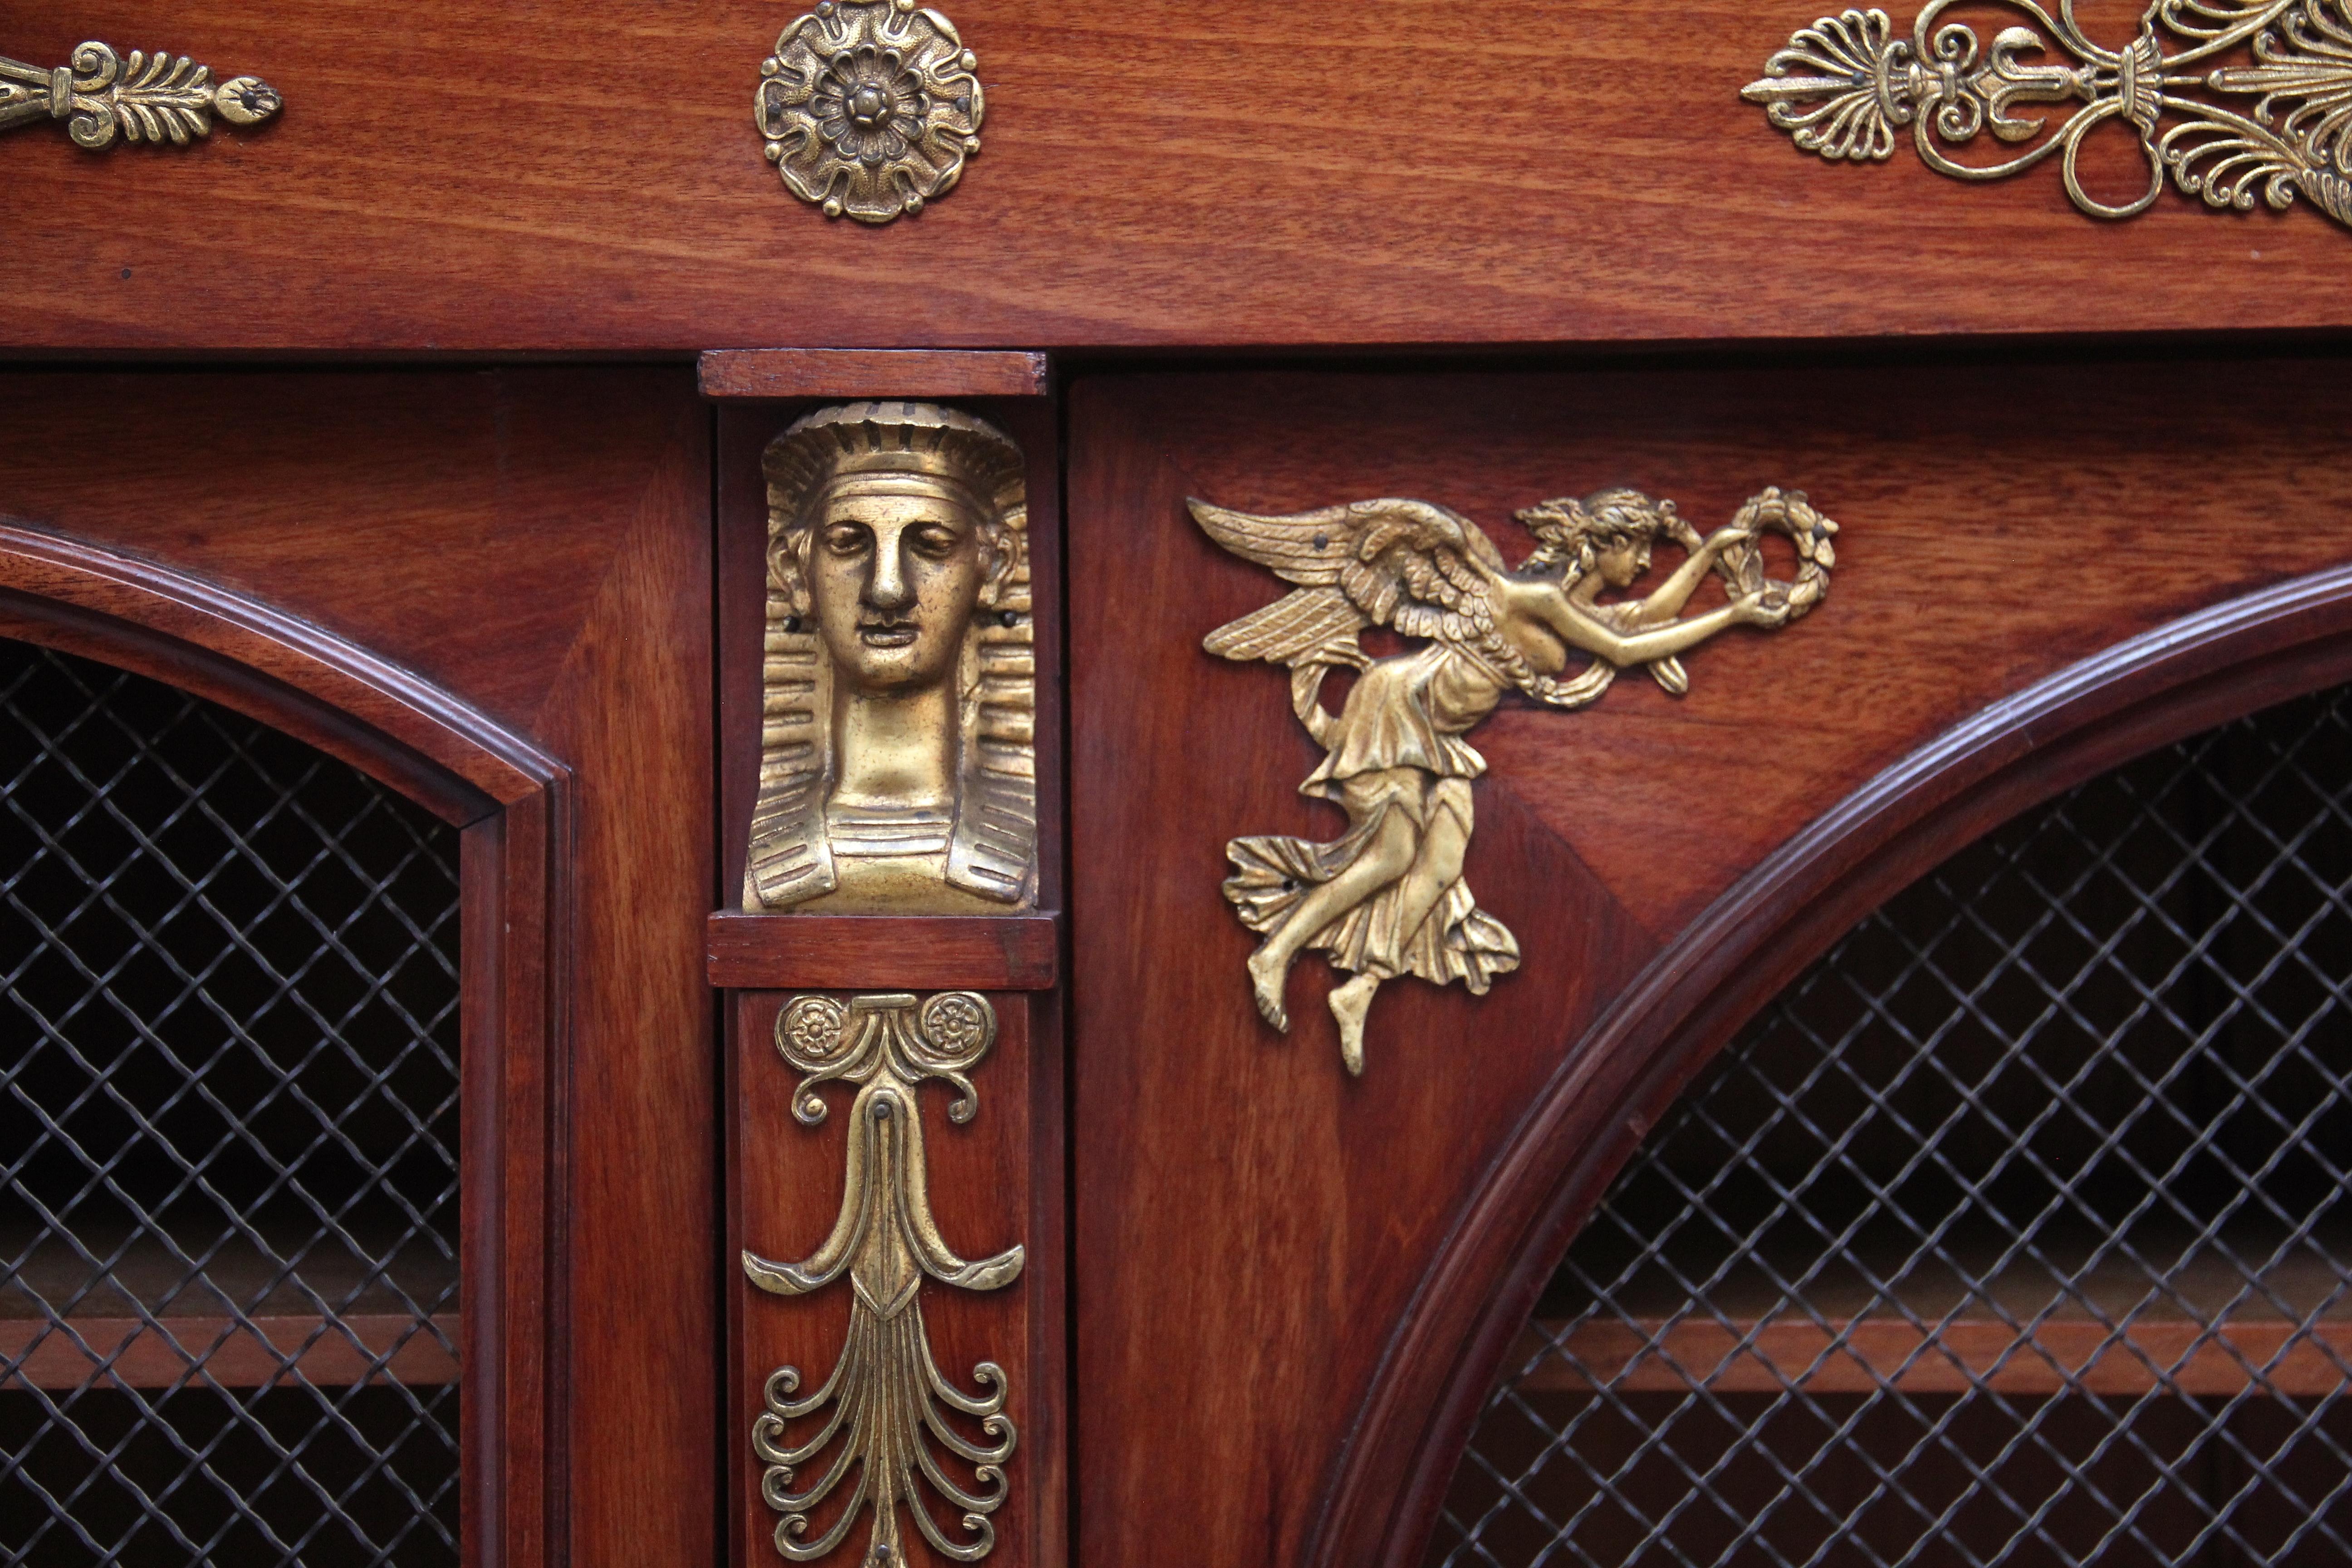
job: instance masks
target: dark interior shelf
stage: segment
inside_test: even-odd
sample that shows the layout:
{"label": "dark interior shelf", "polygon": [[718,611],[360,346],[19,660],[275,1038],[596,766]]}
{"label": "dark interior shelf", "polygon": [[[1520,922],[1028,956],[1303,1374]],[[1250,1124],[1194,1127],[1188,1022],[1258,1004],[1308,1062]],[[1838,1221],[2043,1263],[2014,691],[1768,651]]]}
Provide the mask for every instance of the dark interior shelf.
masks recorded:
{"label": "dark interior shelf", "polygon": [[[2003,1393],[2131,1394],[2160,1387],[2191,1396],[2230,1396],[2250,1386],[2293,1398],[2336,1394],[2352,1372],[2352,1293],[2345,1290],[2342,1238],[2305,1237],[2290,1247],[2284,1236],[2240,1226],[2201,1244],[2188,1232],[2133,1231],[2118,1241],[2084,1230],[2044,1230],[2029,1252],[1993,1234],[1947,1237],[1940,1257],[1919,1258],[1916,1236],[1862,1238],[1828,1261],[1801,1241],[1755,1249],[1715,1279],[1706,1258],[1685,1255],[1644,1268],[1611,1292],[1607,1310],[1589,1313],[1556,1298],[1524,1336],[1517,1360],[1528,1365],[1555,1340],[1564,1353],[1544,1355],[1519,1388],[1587,1394],[1603,1383],[1624,1392],[1670,1392],[1702,1386],[1717,1392],[1864,1394],[1887,1384],[1909,1393],[1964,1393],[1979,1384]],[[1687,1282],[1703,1281],[1706,1308],[1694,1312]]]}
{"label": "dark interior shelf", "polygon": [[[0,1361],[11,1369],[0,1387],[17,1382],[56,1390],[94,1382],[140,1389],[190,1384],[257,1388],[300,1377],[322,1385],[394,1381],[415,1386],[457,1381],[457,1264],[429,1239],[397,1247],[382,1271],[338,1242],[311,1243],[311,1233],[274,1226],[262,1230],[263,1245],[241,1236],[218,1244],[210,1255],[184,1246],[179,1255],[152,1232],[80,1235],[81,1246],[108,1267],[101,1272],[61,1239],[0,1237],[7,1258],[22,1260],[0,1280]],[[353,1239],[371,1251],[370,1226],[360,1224]],[[191,1276],[189,1258],[203,1259],[203,1272]],[[277,1259],[299,1257],[290,1273]]]}

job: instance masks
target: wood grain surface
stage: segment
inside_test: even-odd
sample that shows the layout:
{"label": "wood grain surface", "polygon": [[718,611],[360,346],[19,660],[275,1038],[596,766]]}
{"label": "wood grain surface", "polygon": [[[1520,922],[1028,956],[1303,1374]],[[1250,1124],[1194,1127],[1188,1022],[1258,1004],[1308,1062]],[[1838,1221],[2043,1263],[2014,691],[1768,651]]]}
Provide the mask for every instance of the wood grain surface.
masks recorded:
{"label": "wood grain surface", "polygon": [[[2352,235],[2310,210],[2218,215],[2170,190],[2139,219],[2102,224],[2070,206],[2052,166],[1984,187],[1930,174],[1906,143],[1886,165],[1832,165],[1795,149],[1738,91],[1822,7],[1817,0],[1687,0],[1669,6],[1492,0],[1465,12],[1411,0],[1318,0],[1248,10],[1149,0],[1084,13],[1047,0],[967,0],[948,8],[979,58],[989,107],[984,148],[951,196],[882,229],[828,220],[782,188],[751,121],[760,64],[799,5],[463,4],[444,0],[403,8],[396,27],[356,0],[92,0],[68,7],[11,6],[0,47],[13,58],[56,65],[83,38],[184,50],[221,70],[265,76],[287,100],[276,121],[180,151],[83,153],[47,122],[0,137],[0,184],[20,215],[0,265],[0,344],[26,349],[668,351],[772,346],[1041,348],[1096,344],[1498,343],[2341,327],[2352,320]],[[2138,0],[2085,0],[2092,36],[2120,47],[2137,33]],[[2095,158],[2096,188],[2137,191],[2138,175]]]}
{"label": "wood grain surface", "polygon": [[773,349],[710,351],[700,355],[697,365],[702,395],[711,399],[845,398],[927,399],[1042,395],[1047,389],[1047,356],[1036,353],[901,350]]}
{"label": "wood grain surface", "polygon": [[1059,920],[1055,915],[863,917],[714,912],[706,925],[709,984],[729,988],[837,990],[857,989],[1015,991],[1051,990],[1059,977]]}
{"label": "wood grain surface", "polygon": [[[1572,1046],[1638,973],[1751,868],[1895,760],[2041,678],[2172,618],[2352,557],[2352,439],[2332,410],[2336,362],[2140,362],[1628,372],[1576,376],[1224,375],[1080,378],[1070,392],[1073,788],[1076,1371],[1080,1558],[1131,1563],[1412,1561],[1420,1542],[1384,1529],[1461,1342],[1395,1339],[1402,1321],[1470,1323],[1506,1270],[1507,1257],[1444,1279],[1448,1312],[1423,1310],[1427,1277]],[[1363,1079],[1340,1071],[1319,959],[1298,965],[1288,1039],[1255,1018],[1241,966],[1254,942],[1219,896],[1225,839],[1242,833],[1337,834],[1339,815],[1294,793],[1319,753],[1291,718],[1280,671],[1212,658],[1199,637],[1281,591],[1265,572],[1222,553],[1184,518],[1187,495],[1270,512],[1393,494],[1458,507],[1521,554],[1511,509],[1622,482],[1673,498],[1705,530],[1768,482],[1802,489],[1845,529],[1830,602],[1780,635],[1733,633],[1688,655],[1691,692],[1678,701],[1633,676],[1581,713],[1509,705],[1470,737],[1488,762],[1466,876],[1480,902],[1517,932],[1526,963],[1483,998],[1403,982],[1381,993]],[[1524,1220],[1601,1131],[1580,1121],[1523,1183]],[[1674,1083],[1595,1092],[1639,1121]],[[1811,954],[1796,940],[1753,961],[1777,971]],[[1169,1453],[1215,1455],[1215,1463],[1171,1468]]]}
{"label": "wood grain surface", "polygon": [[546,788],[556,769],[551,761],[480,713],[403,668],[273,606],[152,561],[96,548],[68,537],[0,523],[0,631],[149,674],[295,734],[428,805],[446,820],[463,826]]}
{"label": "wood grain surface", "polygon": [[[215,604],[256,606],[174,630],[255,640],[303,623],[311,647],[345,642],[366,651],[365,679],[341,675],[380,704],[440,691],[507,731],[563,774],[563,789],[519,795],[465,835],[467,1103],[535,1106],[527,1119],[468,1118],[467,1291],[501,1302],[499,1332],[469,1342],[467,1466],[502,1465],[548,1480],[517,1517],[484,1518],[501,1500],[467,1490],[468,1542],[511,1563],[709,1563],[717,1552],[713,1488],[720,1311],[710,1246],[719,1224],[716,1013],[702,978],[701,924],[716,893],[710,695],[709,422],[686,370],[631,370],[436,374],[15,374],[0,378],[0,510],[11,521],[205,580]],[[548,930],[532,962],[486,967],[473,932]],[[482,1028],[555,1042],[537,1054],[476,1051]],[[263,673],[302,694],[321,685],[281,660]],[[502,791],[496,752],[460,775]],[[483,1201],[520,1232],[474,1223]]]}
{"label": "wood grain surface", "polygon": [[551,1457],[564,1451],[549,1394],[557,1373],[548,1313],[555,1267],[552,1128],[567,1012],[553,980],[570,946],[572,879],[560,874],[558,849],[572,818],[572,781],[567,770],[546,791],[519,799],[467,827],[460,839],[461,1305],[461,1552],[529,1568],[547,1563],[561,1517],[559,1479],[550,1474]]}
{"label": "wood grain surface", "polygon": [[[526,1568],[545,1562],[551,1509],[544,1287],[551,1258],[546,1145],[552,1063],[562,1048],[545,992],[561,913],[551,909],[552,839],[568,813],[572,778],[562,764],[447,690],[300,617],[179,568],[58,535],[0,523],[0,635],[70,651],[193,691],[317,746],[461,826],[460,1065],[467,1113],[459,1158],[463,1310],[404,1341],[412,1321],[367,1311],[340,1320],[366,1344],[397,1348],[391,1363],[406,1383],[467,1381],[457,1496],[462,1551]],[[222,1323],[177,1325],[174,1346],[132,1320],[72,1319],[70,1333],[33,1331],[6,1352],[27,1386],[74,1388],[92,1377],[124,1387],[163,1387],[185,1381],[191,1353],[202,1355],[206,1380],[257,1387],[279,1376],[273,1347],[299,1346],[320,1320],[263,1313],[261,1333],[224,1334]],[[332,1332],[299,1358],[313,1379],[351,1378],[365,1369],[352,1341]],[[152,1279],[160,1256],[145,1241],[115,1259],[115,1280]],[[241,1261],[219,1257],[206,1273],[215,1286],[237,1295]],[[57,1300],[75,1286],[39,1291]]]}

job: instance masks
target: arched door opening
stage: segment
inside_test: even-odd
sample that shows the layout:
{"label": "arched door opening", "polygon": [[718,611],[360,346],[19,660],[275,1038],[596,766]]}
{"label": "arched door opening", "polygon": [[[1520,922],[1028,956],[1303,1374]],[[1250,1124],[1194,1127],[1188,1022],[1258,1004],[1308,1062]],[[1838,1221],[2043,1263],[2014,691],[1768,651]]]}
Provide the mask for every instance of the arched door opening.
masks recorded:
{"label": "arched door opening", "polygon": [[2290,701],[2126,763],[2039,806],[1965,849],[1866,919],[1747,1026],[1651,1132],[1570,1248],[1483,1415],[1431,1545],[1431,1563],[1630,1564],[2322,1562],[2351,1554],[2352,1214],[2343,1198],[2352,1129],[2352,688]]}

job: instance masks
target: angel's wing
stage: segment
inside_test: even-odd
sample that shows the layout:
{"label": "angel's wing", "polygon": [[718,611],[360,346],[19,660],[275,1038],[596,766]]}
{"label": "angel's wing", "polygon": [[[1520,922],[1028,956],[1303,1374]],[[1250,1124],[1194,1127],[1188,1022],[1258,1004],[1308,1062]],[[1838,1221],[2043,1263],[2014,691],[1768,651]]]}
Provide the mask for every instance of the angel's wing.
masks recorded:
{"label": "angel's wing", "polygon": [[1367,619],[1340,589],[1332,586],[1297,589],[1275,603],[1215,630],[1202,643],[1208,652],[1236,661],[1265,660],[1290,665],[1314,664],[1360,668],[1369,662],[1358,639]]}
{"label": "angel's wing", "polygon": [[1187,503],[1197,523],[1225,550],[1271,570],[1302,590],[1210,635],[1203,646],[1227,658],[1268,658],[1289,664],[1364,664],[1355,636],[1364,625],[1389,625],[1405,635],[1456,641],[1479,641],[1492,627],[1486,576],[1506,570],[1500,552],[1475,524],[1445,508],[1409,500],[1370,500],[1285,517],[1241,513],[1194,500]]}

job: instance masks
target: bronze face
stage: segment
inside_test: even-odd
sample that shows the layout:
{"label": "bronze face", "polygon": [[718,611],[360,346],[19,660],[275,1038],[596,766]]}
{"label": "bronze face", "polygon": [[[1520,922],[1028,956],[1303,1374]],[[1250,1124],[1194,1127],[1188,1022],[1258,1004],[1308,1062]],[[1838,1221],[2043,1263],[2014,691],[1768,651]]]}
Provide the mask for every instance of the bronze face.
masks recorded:
{"label": "bronze face", "polygon": [[769,601],[763,660],[761,773],[745,872],[745,907],[836,913],[986,913],[1029,906],[1035,900],[1034,681],[1023,463],[1019,448],[993,426],[953,409],[917,403],[866,402],[814,410],[769,444],[761,461],[769,487]]}
{"label": "bronze face", "polygon": [[1651,547],[1647,540],[1629,537],[1608,540],[1596,552],[1596,572],[1605,586],[1612,590],[1622,590],[1630,586],[1649,570]]}
{"label": "bronze face", "polygon": [[985,584],[988,564],[981,521],[955,488],[909,474],[846,476],[828,488],[813,525],[808,548],[807,582],[814,617],[839,679],[856,690],[875,695],[898,694],[941,685],[954,677],[967,631]]}

